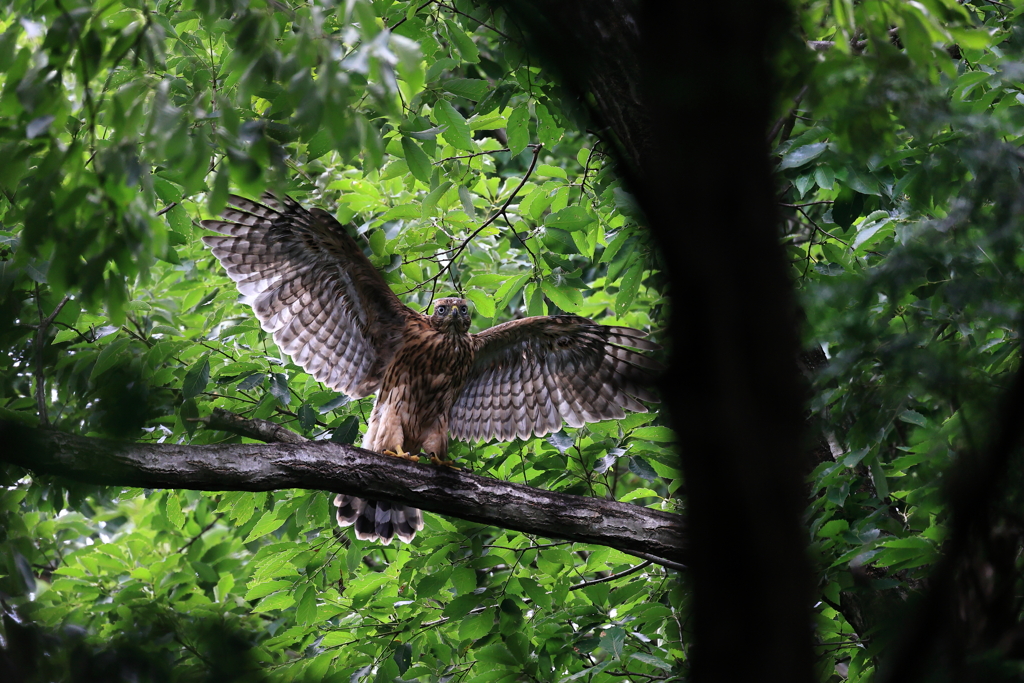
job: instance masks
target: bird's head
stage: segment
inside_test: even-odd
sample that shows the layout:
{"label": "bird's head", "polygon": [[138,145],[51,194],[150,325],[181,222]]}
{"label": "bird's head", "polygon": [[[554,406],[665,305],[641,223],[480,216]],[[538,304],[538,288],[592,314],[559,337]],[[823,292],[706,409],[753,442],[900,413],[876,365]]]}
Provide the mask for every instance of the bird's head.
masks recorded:
{"label": "bird's head", "polygon": [[470,313],[467,300],[454,297],[447,297],[435,300],[433,314],[430,319],[432,327],[441,332],[452,332],[465,335],[470,326]]}

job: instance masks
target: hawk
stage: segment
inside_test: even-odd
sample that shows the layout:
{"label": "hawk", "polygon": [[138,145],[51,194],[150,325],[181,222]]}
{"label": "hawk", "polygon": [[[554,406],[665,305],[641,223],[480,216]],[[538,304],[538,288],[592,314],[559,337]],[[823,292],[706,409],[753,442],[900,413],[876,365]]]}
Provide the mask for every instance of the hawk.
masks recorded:
{"label": "hawk", "polygon": [[[647,412],[641,401],[656,401],[648,386],[657,363],[639,351],[660,349],[636,329],[600,325],[576,315],[530,317],[501,324],[472,335],[467,300],[452,297],[436,299],[432,315],[426,316],[402,304],[341,224],[322,209],[306,210],[293,199],[265,194],[261,203],[232,195],[219,220],[204,220],[201,225],[220,234],[202,237],[281,350],[318,381],[355,399],[377,393],[362,446],[373,451],[415,459],[423,453],[439,464],[446,460],[449,436],[465,440],[494,438],[505,441],[556,432],[565,422],[570,426],[625,416],[624,410]],[[355,527],[356,538],[389,543],[395,535],[408,543],[423,526],[422,512],[409,506],[339,494],[335,500],[338,524]]]}

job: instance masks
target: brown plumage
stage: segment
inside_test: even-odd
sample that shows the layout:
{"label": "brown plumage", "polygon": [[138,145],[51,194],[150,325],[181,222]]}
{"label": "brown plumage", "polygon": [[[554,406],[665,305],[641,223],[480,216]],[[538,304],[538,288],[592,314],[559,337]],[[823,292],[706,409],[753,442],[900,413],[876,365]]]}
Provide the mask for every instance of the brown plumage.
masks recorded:
{"label": "brown plumage", "polygon": [[[378,393],[362,446],[378,452],[429,454],[442,461],[447,456],[448,438],[509,440],[556,432],[564,422],[575,428],[587,422],[624,417],[624,410],[646,412],[640,401],[656,401],[648,386],[657,364],[639,351],[660,348],[635,329],[604,326],[574,315],[533,317],[501,324],[477,334],[469,334],[470,317],[466,300],[455,298],[437,299],[432,316],[425,316],[402,304],[344,228],[329,214],[316,208],[308,211],[286,196],[282,201],[266,193],[259,203],[233,195],[220,220],[203,220],[204,227],[222,234],[203,238],[280,348],[317,380],[356,399]],[[421,511],[402,505],[339,494],[335,501],[339,525],[354,525],[357,538],[390,542],[394,534],[407,543],[423,525]]]}

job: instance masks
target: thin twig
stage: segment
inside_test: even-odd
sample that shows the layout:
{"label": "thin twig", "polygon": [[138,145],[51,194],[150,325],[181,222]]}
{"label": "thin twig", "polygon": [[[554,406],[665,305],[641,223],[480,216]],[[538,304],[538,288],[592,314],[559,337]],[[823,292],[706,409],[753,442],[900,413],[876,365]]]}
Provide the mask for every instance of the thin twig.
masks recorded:
{"label": "thin twig", "polygon": [[800,102],[809,90],[809,86],[805,85],[793,99],[793,103],[789,111],[777,120],[770,130],[767,139],[770,144],[782,129],[787,119],[793,115]]}
{"label": "thin twig", "polygon": [[480,25],[494,32],[503,37],[507,40],[512,41],[511,37],[488,24],[474,17],[459,10],[452,6],[447,5],[442,2],[436,3],[441,7],[443,7],[455,13],[468,18],[476,22]]}
{"label": "thin twig", "polygon": [[638,676],[650,680],[667,680],[668,676],[657,676],[624,670],[606,670],[605,673],[622,676]]}
{"label": "thin twig", "polygon": [[485,548],[494,548],[515,551],[522,551],[540,549],[565,545],[575,543],[571,541],[565,541],[561,542],[557,542],[530,546],[517,548],[488,544],[481,547]]}
{"label": "thin twig", "polygon": [[824,229],[815,221],[810,217],[804,209],[797,205],[793,205],[804,217],[807,220],[812,224],[814,228],[823,234],[841,243],[849,249],[851,244],[833,235]]}
{"label": "thin twig", "polygon": [[529,145],[533,150],[533,157],[529,168],[525,175],[500,208],[495,212],[467,237],[463,240],[448,261],[437,274],[402,293],[404,295],[415,291],[429,283],[436,283],[452,266],[476,236],[504,213],[513,200],[528,181],[535,169],[541,149],[544,148],[542,144]]}
{"label": "thin twig", "polygon": [[433,163],[433,165],[438,165],[446,161],[471,158],[504,152],[510,152],[509,148],[502,148],[504,149],[491,150],[465,155],[447,157]]}
{"label": "thin twig", "polygon": [[[402,19],[388,29],[393,32],[397,28],[408,20],[409,16],[407,16]],[[418,12],[434,2],[434,0],[428,0],[425,2],[416,9],[413,15],[417,14]]]}
{"label": "thin twig", "polygon": [[686,565],[670,560],[638,551],[626,550],[619,548],[620,551],[652,562],[678,571],[684,571],[688,568]]}
{"label": "thin twig", "polygon": [[40,288],[37,282],[35,286],[35,295],[37,310],[39,318],[39,323],[36,329],[35,341],[36,359],[36,381],[35,392],[38,412],[41,426],[45,427],[49,426],[45,392],[45,374],[43,364],[43,353],[45,346],[46,333],[55,318],[70,299],[70,295],[65,295],[50,315],[44,317],[42,313],[40,294]]}
{"label": "thin twig", "polygon": [[780,203],[779,205],[784,207],[791,208],[798,208],[815,205],[828,204],[833,204],[835,200],[824,200],[822,201],[817,201],[809,202],[798,204]]}
{"label": "thin twig", "polygon": [[569,587],[570,591],[581,589],[589,586],[611,581],[630,575],[652,564],[653,560],[646,560],[646,561],[627,570],[605,577],[589,581],[584,581],[581,583],[573,585]]}
{"label": "thin twig", "polygon": [[196,535],[189,540],[183,547],[179,549],[178,554],[183,553],[203,535],[213,527],[224,515],[223,513],[218,513],[212,521],[207,525]]}

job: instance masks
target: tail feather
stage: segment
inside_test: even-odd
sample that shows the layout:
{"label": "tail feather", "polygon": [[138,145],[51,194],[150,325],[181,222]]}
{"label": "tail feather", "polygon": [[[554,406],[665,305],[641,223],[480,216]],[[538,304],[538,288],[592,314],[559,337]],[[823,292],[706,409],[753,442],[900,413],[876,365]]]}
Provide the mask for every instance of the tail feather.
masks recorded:
{"label": "tail feather", "polygon": [[356,539],[374,541],[379,540],[388,545],[396,534],[403,542],[411,542],[417,531],[424,527],[422,512],[418,509],[388,501],[365,499],[344,494],[337,494],[334,503],[337,508],[337,521],[341,527],[354,526]]}

